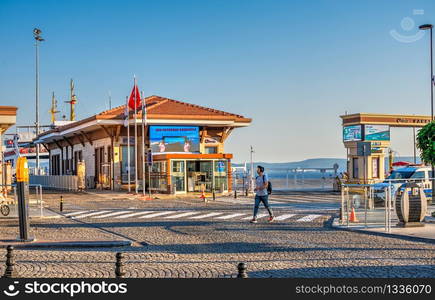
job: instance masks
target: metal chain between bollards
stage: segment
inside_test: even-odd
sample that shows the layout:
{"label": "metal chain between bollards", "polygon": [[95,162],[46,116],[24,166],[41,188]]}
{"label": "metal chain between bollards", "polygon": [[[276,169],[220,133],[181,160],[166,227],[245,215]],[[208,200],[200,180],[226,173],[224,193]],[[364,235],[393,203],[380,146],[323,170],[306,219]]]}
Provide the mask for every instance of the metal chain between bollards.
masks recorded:
{"label": "metal chain between bollards", "polygon": [[124,258],[124,254],[120,252],[118,252],[117,254],[116,252],[116,257],[115,272],[116,278],[123,278],[125,275],[123,260]]}
{"label": "metal chain between bollards", "polygon": [[10,245],[8,247],[7,245],[6,263],[6,267],[5,272],[3,276],[3,278],[14,278],[18,277],[18,274],[16,270],[15,271],[15,267],[14,254],[13,253],[14,247]]}
{"label": "metal chain between bollards", "polygon": [[242,263],[239,263],[237,267],[238,269],[238,273],[237,278],[248,278],[248,276],[247,271],[246,273],[247,268],[245,263],[241,262]]}

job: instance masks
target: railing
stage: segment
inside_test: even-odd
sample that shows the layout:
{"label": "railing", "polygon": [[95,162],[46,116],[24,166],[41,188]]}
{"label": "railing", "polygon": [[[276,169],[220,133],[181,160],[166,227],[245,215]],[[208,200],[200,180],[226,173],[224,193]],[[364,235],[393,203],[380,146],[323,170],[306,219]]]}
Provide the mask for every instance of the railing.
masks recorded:
{"label": "railing", "polygon": [[72,191],[78,191],[78,176],[72,175],[53,175],[45,176],[31,175],[30,178],[30,184],[38,184],[47,189],[52,189]]}
{"label": "railing", "polygon": [[[12,185],[0,185],[0,192],[1,190],[0,199],[0,217],[18,217],[18,205],[16,187],[13,183]],[[29,215],[32,217],[37,216],[39,211],[39,217],[44,217],[43,208],[42,193],[43,189],[42,185],[38,184],[28,184],[29,190],[27,205],[28,205],[28,210],[32,210]],[[35,193],[31,193],[34,188]]]}
{"label": "railing", "polygon": [[[415,182],[420,185],[425,190],[427,194],[431,194],[431,190],[428,184],[432,179],[387,179],[381,184],[342,184],[341,193],[341,207],[340,220],[341,224],[349,227],[351,223],[355,225],[364,225],[364,227],[383,224],[386,232],[390,232],[392,222],[398,221],[395,209],[398,192],[402,192],[402,185],[406,183]],[[427,195],[428,204],[433,203]]]}

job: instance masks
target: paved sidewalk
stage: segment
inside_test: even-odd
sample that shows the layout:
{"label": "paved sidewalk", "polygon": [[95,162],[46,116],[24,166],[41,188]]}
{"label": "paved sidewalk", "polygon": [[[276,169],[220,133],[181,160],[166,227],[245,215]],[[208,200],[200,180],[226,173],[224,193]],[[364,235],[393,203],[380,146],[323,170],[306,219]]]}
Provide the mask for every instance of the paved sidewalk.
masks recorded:
{"label": "paved sidewalk", "polygon": [[333,221],[332,226],[334,228],[365,233],[372,234],[378,234],[386,236],[407,238],[411,239],[415,239],[431,243],[435,243],[435,223],[430,222],[426,222],[424,227],[413,227],[407,228],[399,227],[394,223],[390,224],[392,225],[390,232],[386,231],[383,225],[375,224],[368,224],[367,228],[362,223],[356,224],[350,224],[349,227],[346,224],[342,225],[339,222],[339,218],[335,218]]}

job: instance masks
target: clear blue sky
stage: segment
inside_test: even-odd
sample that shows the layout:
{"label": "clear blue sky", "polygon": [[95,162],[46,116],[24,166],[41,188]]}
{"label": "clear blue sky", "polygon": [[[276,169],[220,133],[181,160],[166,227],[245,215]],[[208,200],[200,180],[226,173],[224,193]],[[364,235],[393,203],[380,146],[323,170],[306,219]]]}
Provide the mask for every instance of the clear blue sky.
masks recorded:
{"label": "clear blue sky", "polygon": [[[255,160],[272,161],[291,161],[315,157],[346,157],[341,138],[341,114],[360,112],[430,114],[428,34],[412,43],[400,42],[389,33],[393,30],[405,37],[418,37],[418,24],[435,22],[435,1],[376,0],[356,1],[325,0],[301,1],[210,1],[18,1],[0,0],[0,105],[18,105],[18,123],[22,125],[34,122],[34,45],[32,31],[35,26],[41,28],[45,39],[40,50],[40,93],[42,122],[48,123],[51,92],[55,92],[59,103],[68,99],[69,79],[74,77],[78,99],[77,116],[82,119],[108,107],[108,90],[112,93],[112,105],[121,105],[131,89],[133,74],[137,75],[139,87],[147,95],[155,94],[237,113],[253,118],[251,127],[234,131],[227,144],[226,151],[234,153],[237,163],[249,158],[249,144],[255,145]],[[393,129],[391,146],[402,155],[412,155],[412,129]],[[59,107],[66,112],[67,106],[62,103]]]}

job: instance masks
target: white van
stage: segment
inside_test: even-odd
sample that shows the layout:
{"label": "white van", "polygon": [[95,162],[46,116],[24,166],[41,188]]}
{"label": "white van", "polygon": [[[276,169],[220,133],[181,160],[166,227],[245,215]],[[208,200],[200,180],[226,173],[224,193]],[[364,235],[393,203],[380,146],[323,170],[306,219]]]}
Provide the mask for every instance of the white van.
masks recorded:
{"label": "white van", "polygon": [[374,200],[375,206],[384,206],[385,198],[385,188],[389,186],[391,179],[391,183],[392,189],[391,190],[392,198],[390,199],[395,199],[396,194],[402,187],[405,183],[410,182],[416,182],[418,185],[423,187],[425,194],[429,201],[431,200],[432,192],[431,171],[431,167],[425,166],[407,166],[409,167],[400,168],[392,171],[392,173],[382,183],[378,183],[373,185],[374,191]]}

